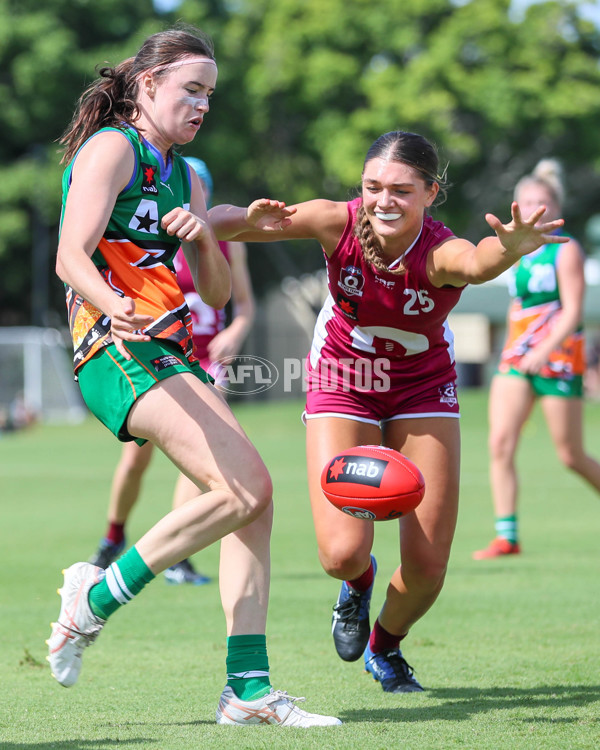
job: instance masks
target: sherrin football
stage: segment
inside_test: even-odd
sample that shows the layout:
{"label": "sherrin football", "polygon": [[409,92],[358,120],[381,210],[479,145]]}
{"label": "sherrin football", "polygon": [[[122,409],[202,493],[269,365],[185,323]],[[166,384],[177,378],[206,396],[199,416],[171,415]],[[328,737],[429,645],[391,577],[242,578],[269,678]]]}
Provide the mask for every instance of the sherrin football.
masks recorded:
{"label": "sherrin football", "polygon": [[322,472],[321,479],[322,490],[329,501],[341,511],[357,518],[375,521],[382,521],[396,519],[407,514],[418,506],[424,496],[425,488],[424,478],[417,466],[401,453],[385,446],[363,445],[340,452],[327,463]]}

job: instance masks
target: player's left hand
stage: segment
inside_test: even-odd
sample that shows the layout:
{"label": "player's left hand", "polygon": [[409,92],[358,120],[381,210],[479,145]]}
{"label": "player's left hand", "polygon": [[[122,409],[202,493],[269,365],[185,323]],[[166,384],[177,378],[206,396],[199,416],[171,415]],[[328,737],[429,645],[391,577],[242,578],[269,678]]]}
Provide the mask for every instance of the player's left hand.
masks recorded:
{"label": "player's left hand", "polygon": [[208,234],[207,223],[189,211],[181,207],[177,207],[164,215],[161,222],[162,228],[170,235],[174,235],[183,241],[189,242],[202,239]]}
{"label": "player's left hand", "polygon": [[230,328],[226,328],[221,331],[208,343],[207,350],[208,356],[212,363],[223,359],[235,357],[241,348],[241,343],[238,337]]}
{"label": "player's left hand", "polygon": [[511,207],[512,220],[504,225],[495,215],[487,213],[485,217],[488,224],[494,231],[501,243],[508,253],[518,258],[528,254],[545,244],[552,243],[568,243],[569,237],[553,234],[565,224],[563,219],[546,222],[540,221],[546,211],[546,206],[540,206],[527,220],[523,219],[520,209],[517,202],[512,202]]}

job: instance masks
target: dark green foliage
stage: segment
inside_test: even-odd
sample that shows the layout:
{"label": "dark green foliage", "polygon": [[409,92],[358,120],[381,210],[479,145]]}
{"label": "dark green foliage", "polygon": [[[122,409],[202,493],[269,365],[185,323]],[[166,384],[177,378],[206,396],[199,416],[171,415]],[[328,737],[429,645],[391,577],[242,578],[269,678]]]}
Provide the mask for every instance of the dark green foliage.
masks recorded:
{"label": "dark green foliage", "polygon": [[[41,270],[49,275],[51,311],[63,318],[62,290],[52,270],[60,205],[60,171],[56,140],[68,123],[78,96],[104,61],[113,64],[134,53],[146,36],[180,19],[205,29],[214,38],[220,78],[210,113],[197,140],[183,151],[206,159],[215,175],[215,201],[241,203],[266,195],[293,202],[319,196],[345,200],[359,183],[365,150],[380,133],[397,128],[419,131],[436,141],[453,187],[438,216],[473,241],[489,231],[483,216],[489,210],[507,220],[512,187],[543,156],[559,157],[567,170],[569,200],[565,212],[571,231],[583,240],[585,223],[598,209],[600,194],[600,141],[596,135],[600,114],[600,29],[578,15],[579,2],[558,1],[533,4],[522,17],[510,12],[510,1],[394,0],[276,0],[184,0],[176,10],[158,15],[149,0],[48,0],[41,5],[27,0],[0,0],[0,155],[5,169],[0,185],[0,323],[31,323],[31,247],[35,226],[45,231],[51,256]],[[321,253],[299,242],[283,250],[272,247],[254,249],[254,277],[259,293],[285,275],[321,267]]]}

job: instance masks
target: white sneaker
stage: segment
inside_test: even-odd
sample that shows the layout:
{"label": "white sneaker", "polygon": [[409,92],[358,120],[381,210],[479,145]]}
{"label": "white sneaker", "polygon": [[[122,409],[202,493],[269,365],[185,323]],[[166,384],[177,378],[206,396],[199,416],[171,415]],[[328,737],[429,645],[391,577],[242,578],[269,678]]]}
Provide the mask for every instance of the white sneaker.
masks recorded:
{"label": "white sneaker", "polygon": [[58,622],[52,624],[52,634],[46,642],[49,647],[49,654],[47,658],[50,664],[53,677],[63,686],[70,687],[77,681],[82,665],[82,653],[97,637],[106,622],[93,614],[89,605],[88,596],[90,588],[104,578],[105,574],[104,570],[89,563],[80,562],[63,571],[64,577],[63,588],[57,589],[62,601]]}
{"label": "white sneaker", "polygon": [[271,689],[271,692],[260,698],[252,701],[243,701],[239,699],[228,685],[222,693],[216,713],[216,720],[218,724],[236,725],[273,724],[284,726],[306,727],[340,725],[341,721],[334,717],[308,713],[298,708],[294,703],[306,699],[289,696],[287,692]]}

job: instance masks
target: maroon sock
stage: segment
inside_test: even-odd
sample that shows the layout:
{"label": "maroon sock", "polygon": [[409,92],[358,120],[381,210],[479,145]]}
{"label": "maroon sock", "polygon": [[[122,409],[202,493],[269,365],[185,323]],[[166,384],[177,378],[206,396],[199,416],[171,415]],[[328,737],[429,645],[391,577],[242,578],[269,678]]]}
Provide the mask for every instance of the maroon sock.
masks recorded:
{"label": "maroon sock", "polygon": [[114,545],[118,545],[122,543],[125,537],[124,531],[125,525],[124,523],[118,523],[110,522],[105,538]]}
{"label": "maroon sock", "polygon": [[372,559],[371,558],[369,567],[362,575],[355,579],[346,582],[356,591],[363,592],[367,591],[374,581],[374,568]]}
{"label": "maroon sock", "polygon": [[378,619],[377,619],[370,635],[369,642],[369,647],[373,653],[378,653],[384,651],[395,650],[399,648],[399,643],[405,636],[393,635],[383,628]]}

